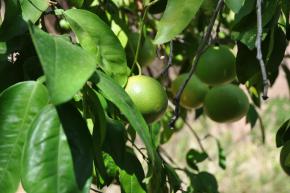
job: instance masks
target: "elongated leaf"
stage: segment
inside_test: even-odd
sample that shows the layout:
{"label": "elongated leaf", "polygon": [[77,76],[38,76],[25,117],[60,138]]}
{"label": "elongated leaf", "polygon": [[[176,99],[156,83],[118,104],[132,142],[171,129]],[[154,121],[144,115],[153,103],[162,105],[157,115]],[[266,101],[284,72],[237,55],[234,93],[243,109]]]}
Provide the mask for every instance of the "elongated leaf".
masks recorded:
{"label": "elongated leaf", "polygon": [[149,129],[144,119],[141,114],[136,108],[132,101],[128,95],[124,90],[124,89],[117,84],[109,77],[103,73],[99,71],[97,71],[98,78],[97,87],[101,90],[103,95],[110,101],[117,106],[124,115],[128,120],[139,135],[143,141],[147,149],[149,155],[152,160],[155,160],[155,156],[154,147],[151,140],[150,136]]}
{"label": "elongated leaf", "polygon": [[7,193],[14,193],[17,189],[20,179],[20,163],[22,152],[24,142],[26,134],[31,125],[32,121],[41,110],[48,102],[48,94],[46,88],[42,85],[36,82],[32,81],[22,82],[14,85],[3,91],[0,96],[0,191]]}
{"label": "elongated leaf", "polygon": [[85,185],[87,181],[91,178],[92,174],[93,167],[94,151],[93,145],[92,138],[86,124],[78,110],[74,106],[69,103],[65,103],[67,104],[60,105],[57,109],[60,120],[68,141],[72,155],[75,173],[79,188],[82,189]]}
{"label": "elongated leaf", "polygon": [[0,31],[0,41],[6,41],[14,37],[24,33],[27,29],[26,23],[25,22],[21,15],[21,8],[19,3],[18,0],[7,0],[9,1],[5,1],[5,14],[3,23],[1,24]]}
{"label": "elongated leaf", "polygon": [[203,2],[203,0],[168,0],[168,2],[166,8],[162,17],[158,24],[157,29],[157,34],[155,38],[155,44],[161,44],[169,41],[184,30],[193,18],[199,9]]}
{"label": "elongated leaf", "polygon": [[277,147],[281,147],[281,146],[285,145],[286,142],[290,140],[290,119],[289,119],[283,123],[278,130],[276,134],[276,145]]}
{"label": "elongated leaf", "polygon": [[226,5],[234,12],[236,13],[240,10],[243,5],[245,0],[225,0]]}
{"label": "elongated leaf", "polygon": [[30,24],[30,33],[39,58],[46,77],[47,85],[51,99],[54,104],[59,104],[65,102],[69,100],[80,90],[96,68],[96,62],[93,56],[81,48],[73,45],[67,41],[60,37],[54,37],[46,33]]}
{"label": "elongated leaf", "polygon": [[76,34],[80,42],[81,46],[94,54],[97,59],[99,64],[101,68],[121,85],[124,86],[127,80],[127,64],[125,52],[121,44],[118,39],[108,26],[96,15],[90,12],[85,10],[75,9],[71,9],[63,13],[70,24],[72,29]]}
{"label": "elongated leaf", "polygon": [[37,21],[43,12],[48,8],[49,4],[49,0],[18,0],[21,6],[22,14],[23,19],[26,21],[32,21],[33,23]]}
{"label": "elongated leaf", "polygon": [[39,115],[34,122],[27,136],[27,140],[24,147],[24,151],[22,161],[22,170],[21,175],[22,183],[26,192],[33,193],[45,193],[49,192],[58,193],[76,193],[80,192],[78,189],[75,178],[72,158],[67,139],[65,135],[56,110],[52,105],[48,105]]}
{"label": "elongated leaf", "polygon": [[172,190],[173,188],[174,192],[176,192],[180,189],[182,181],[181,183],[181,181],[179,177],[175,171],[174,168],[172,168],[169,164],[165,163],[164,165],[166,172],[166,174],[168,178],[169,184]]}
{"label": "elongated leaf", "polygon": [[148,173],[148,177],[150,176],[151,181],[149,183],[149,192],[152,191],[158,192],[162,188],[161,185],[161,161],[157,154],[152,140],[150,136],[149,129],[144,119],[141,114],[136,108],[132,101],[128,95],[121,86],[118,85],[115,81],[105,74],[97,70],[96,76],[91,79],[97,84],[97,86],[101,91],[104,97],[118,107],[119,109],[128,120],[132,126],[136,131],[141,138],[146,147],[151,163],[151,167]]}

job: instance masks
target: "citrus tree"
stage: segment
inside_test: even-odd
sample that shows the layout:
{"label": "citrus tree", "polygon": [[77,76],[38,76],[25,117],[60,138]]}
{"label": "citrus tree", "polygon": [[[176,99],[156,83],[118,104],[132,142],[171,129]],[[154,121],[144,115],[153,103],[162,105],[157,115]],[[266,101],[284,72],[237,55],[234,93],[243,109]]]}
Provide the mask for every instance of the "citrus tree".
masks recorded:
{"label": "citrus tree", "polygon": [[[253,126],[259,117],[257,110],[267,97],[267,91],[276,80],[290,36],[289,14],[290,4],[289,0],[172,0],[0,0],[0,187],[0,193],[15,193],[20,182],[27,193],[73,193],[94,191],[100,193],[102,188],[111,184],[119,184],[123,193],[161,193],[176,192],[199,193],[218,193],[218,183],[213,173],[199,170],[199,163],[210,158],[201,144],[201,150],[189,149],[185,158],[188,167],[178,168],[166,158],[160,145],[168,143],[171,136],[190,123],[187,118],[190,113],[195,112],[196,120],[202,113],[219,124],[236,121],[246,116],[249,123]],[[289,120],[277,132],[277,147],[283,146],[281,153],[281,166],[289,174],[290,169]],[[216,138],[218,146],[219,167],[226,169],[225,158],[220,142]],[[176,170],[182,170],[190,183],[184,184]],[[179,73],[167,73],[172,68],[177,69]],[[289,69],[284,65],[283,70],[289,75]],[[146,149],[140,148],[141,143]]]}

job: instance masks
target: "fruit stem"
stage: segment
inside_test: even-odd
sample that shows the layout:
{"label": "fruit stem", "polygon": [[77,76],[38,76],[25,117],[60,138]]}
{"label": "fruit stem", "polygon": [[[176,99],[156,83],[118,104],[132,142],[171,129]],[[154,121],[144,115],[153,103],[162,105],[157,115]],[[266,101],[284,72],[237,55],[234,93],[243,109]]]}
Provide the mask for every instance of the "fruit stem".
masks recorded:
{"label": "fruit stem", "polygon": [[132,73],[134,69],[135,65],[137,65],[139,73],[138,71],[139,76],[141,73],[141,68],[138,62],[139,53],[140,49],[141,43],[143,32],[144,25],[144,21],[146,17],[149,7],[150,6],[146,6],[144,11],[143,16],[140,23],[140,34],[138,38],[138,41],[136,50],[134,58],[133,65],[132,65],[130,74],[132,74]]}
{"label": "fruit stem", "polygon": [[259,62],[261,70],[263,82],[263,95],[262,97],[265,101],[268,97],[268,89],[270,85],[267,75],[267,73],[264,61],[263,60],[262,50],[261,45],[263,28],[262,23],[262,0],[257,0],[257,6],[256,4],[257,12],[257,36],[256,41],[257,55],[256,57]]}
{"label": "fruit stem", "polygon": [[206,32],[197,50],[196,56],[193,59],[190,71],[189,70],[189,74],[187,78],[179,89],[173,101],[174,101],[175,107],[174,115],[171,120],[170,125],[172,128],[174,125],[174,124],[178,118],[179,117],[180,105],[179,106],[181,96],[185,88],[195,71],[197,63],[198,63],[200,57],[205,50],[208,46],[209,41],[211,37],[211,33],[216,20],[219,13],[222,9],[224,5],[224,0],[219,0],[216,7],[214,12],[211,18]]}

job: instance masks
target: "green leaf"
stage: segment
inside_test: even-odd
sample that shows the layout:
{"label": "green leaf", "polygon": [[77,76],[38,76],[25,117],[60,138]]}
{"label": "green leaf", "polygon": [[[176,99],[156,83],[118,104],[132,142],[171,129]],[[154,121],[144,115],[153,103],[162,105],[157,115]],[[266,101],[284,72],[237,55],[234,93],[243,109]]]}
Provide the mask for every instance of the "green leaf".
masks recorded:
{"label": "green leaf", "polygon": [[220,141],[217,139],[216,140],[216,141],[218,149],[218,159],[219,165],[222,169],[226,169],[226,158],[224,150],[222,146],[221,145]]}
{"label": "green leaf", "polygon": [[44,106],[48,104],[48,94],[45,87],[37,82],[31,81],[27,81],[16,84],[3,91],[0,96],[0,169],[0,190],[6,193],[15,193],[19,184],[20,178],[20,162],[26,134],[30,127],[34,119]]}
{"label": "green leaf", "polygon": [[25,21],[31,21],[34,23],[38,20],[42,13],[48,8],[49,4],[49,0],[18,0],[20,4],[22,12],[22,16]]}
{"label": "green leaf", "polygon": [[245,0],[225,0],[226,5],[234,12],[236,13],[240,10],[243,5]]}
{"label": "green leaf", "polygon": [[74,169],[76,175],[76,179],[78,183],[79,189],[83,189],[86,183],[91,177],[93,168],[94,150],[93,146],[92,137],[88,129],[85,121],[82,117],[79,111],[70,103],[66,103],[59,106],[57,108],[58,115],[67,138],[73,159]]}
{"label": "green leaf", "polygon": [[132,175],[129,174],[125,171],[121,170],[119,176],[120,183],[123,191],[126,193],[146,193],[142,187],[139,183],[138,179],[137,178],[134,174]]}
{"label": "green leaf", "polygon": [[193,185],[194,193],[218,193],[218,184],[216,178],[211,174],[207,172],[204,171],[197,174],[188,174],[190,178],[191,182],[192,187]]}
{"label": "green leaf", "polygon": [[145,177],[145,175],[141,164],[134,152],[134,151],[132,148],[126,147],[125,152],[123,158],[122,164],[118,166],[121,168],[119,169],[125,170],[127,174],[131,175],[135,175],[137,178],[139,182],[143,189],[145,189],[145,185],[143,181]]}
{"label": "green leaf", "polygon": [[206,158],[207,160],[208,156],[207,153],[203,152],[200,152],[194,149],[190,149],[187,153],[186,157],[187,161],[187,163],[193,162],[194,163],[198,163],[203,162]]}
{"label": "green leaf", "polygon": [[246,122],[249,123],[250,123],[252,129],[254,127],[258,119],[259,114],[258,113],[253,105],[251,104],[248,112],[246,118]]}
{"label": "green leaf", "polygon": [[125,151],[126,140],[125,139],[125,128],[123,124],[120,121],[107,118],[106,136],[105,141],[103,147],[104,151],[108,153],[112,156],[115,161],[115,162],[119,164],[123,162],[124,155]]}
{"label": "green leaf", "polygon": [[118,39],[108,26],[96,15],[90,12],[85,10],[75,9],[69,9],[64,14],[69,23],[72,29],[76,34],[79,40],[82,47],[87,50],[94,54],[97,61],[100,66],[105,73],[111,76],[115,80],[122,86],[126,85],[127,79],[127,66],[126,55],[124,50],[121,44]]}
{"label": "green leaf", "polygon": [[136,108],[132,101],[128,95],[124,90],[122,87],[115,83],[115,81],[108,76],[103,73],[99,71],[97,71],[97,75],[98,75],[96,83],[98,88],[99,88],[104,97],[118,107],[123,114],[128,120],[132,126],[136,131],[143,141],[147,149],[150,158],[154,161],[156,155],[154,150],[155,150],[150,137],[149,129],[144,119],[141,114]]}
{"label": "green leaf", "polygon": [[84,113],[87,118],[89,117],[92,118],[94,124],[93,131],[93,138],[94,146],[96,146],[101,147],[105,139],[106,135],[106,117],[105,113],[104,108],[101,102],[101,98],[102,96],[94,91],[94,90],[87,86],[85,86],[83,92],[83,97]]}
{"label": "green leaf", "polygon": [[27,31],[27,27],[26,23],[22,17],[21,14],[21,8],[18,0],[7,0],[9,1],[5,1],[5,13],[4,20],[1,26],[0,27],[0,41],[6,41]]}
{"label": "green leaf", "polygon": [[84,2],[84,0],[69,0],[67,1],[69,5],[74,6],[78,8],[82,7],[82,6]]}
{"label": "green leaf", "polygon": [[279,147],[283,146],[286,142],[290,140],[290,119],[289,119],[283,123],[278,130],[276,136],[276,146]]}
{"label": "green leaf", "polygon": [[29,28],[32,39],[46,77],[47,86],[52,100],[53,104],[58,104],[63,103],[71,99],[83,86],[87,80],[91,75],[94,71],[96,67],[96,62],[93,56],[81,48],[73,45],[62,38],[56,36],[54,37],[46,33],[30,24]]}
{"label": "green leaf", "polygon": [[162,44],[167,42],[171,40],[185,29],[197,12],[201,6],[203,2],[203,0],[182,0],[184,1],[176,0],[168,0],[168,2],[166,8],[162,17],[157,26],[157,34],[154,41],[155,44]]}
{"label": "green leaf", "polygon": [[121,86],[116,83],[115,81],[105,74],[97,70],[96,76],[92,78],[93,83],[94,81],[102,94],[105,98],[113,103],[128,120],[131,125],[136,131],[142,140],[146,147],[150,161],[151,161],[150,166],[151,166],[148,174],[151,180],[149,186],[149,192],[155,190],[157,193],[161,187],[161,161],[157,154],[152,140],[149,131],[149,129],[144,119],[141,114],[136,108],[132,101],[128,95]]}
{"label": "green leaf", "polygon": [[[47,193],[48,190],[55,193],[69,193],[73,192],[77,193],[80,192],[77,185],[74,173],[73,162],[68,142],[59,119],[56,109],[51,105],[49,105],[39,114],[28,133],[24,149],[22,160],[22,166],[21,177],[23,186],[27,193]],[[88,192],[87,188],[86,192]]]}
{"label": "green leaf", "polygon": [[175,171],[169,164],[165,163],[164,165],[168,179],[169,184],[172,189],[173,189],[175,193],[176,192],[180,189],[181,185],[181,181],[179,177]]}

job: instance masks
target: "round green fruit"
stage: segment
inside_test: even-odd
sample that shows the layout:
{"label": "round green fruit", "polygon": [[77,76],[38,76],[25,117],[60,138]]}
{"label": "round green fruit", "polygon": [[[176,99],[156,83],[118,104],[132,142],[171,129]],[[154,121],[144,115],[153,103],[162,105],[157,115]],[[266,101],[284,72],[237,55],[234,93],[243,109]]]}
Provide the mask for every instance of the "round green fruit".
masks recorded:
{"label": "round green fruit", "polygon": [[125,90],[131,98],[137,108],[142,114],[145,119],[148,123],[151,123],[157,120],[163,115],[166,110],[168,104],[168,100],[167,95],[164,89],[158,81],[150,77],[141,75],[137,75],[139,76],[135,76],[129,77]]}
{"label": "round green fruit", "polygon": [[[186,86],[181,96],[180,103],[181,106],[185,108],[196,108],[202,105],[202,104],[207,93],[209,89],[207,85],[200,81],[198,77],[194,75],[193,75]],[[173,81],[171,86],[171,90],[174,95],[176,95],[179,89],[183,84],[187,78],[189,74],[185,73],[180,75]]]}
{"label": "round green fruit", "polygon": [[280,155],[280,164],[282,168],[288,176],[289,174],[290,176],[290,165],[286,164],[286,159],[288,163],[290,159],[290,141],[289,141],[287,142],[286,143],[281,150]]}
{"label": "round green fruit", "polygon": [[59,22],[59,27],[60,25],[61,29],[66,30],[70,30],[70,25],[65,19],[61,19]]}
{"label": "round green fruit", "polygon": [[225,84],[227,85],[224,85],[212,88],[207,94],[205,98],[204,104],[204,108],[205,112],[208,116],[208,117],[217,122],[232,122],[236,121],[240,119],[247,114],[249,107],[249,102],[248,98],[245,94],[238,86],[230,84]]}
{"label": "round green fruit", "polygon": [[196,74],[200,79],[202,81],[207,84],[212,85],[214,86],[223,84],[228,83],[235,79],[236,75],[235,57],[234,55],[227,46],[210,46],[201,56],[197,65],[196,70]]}

